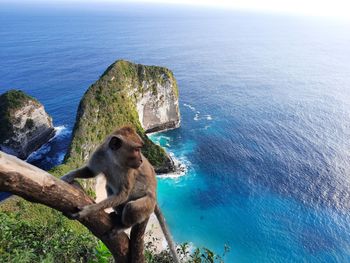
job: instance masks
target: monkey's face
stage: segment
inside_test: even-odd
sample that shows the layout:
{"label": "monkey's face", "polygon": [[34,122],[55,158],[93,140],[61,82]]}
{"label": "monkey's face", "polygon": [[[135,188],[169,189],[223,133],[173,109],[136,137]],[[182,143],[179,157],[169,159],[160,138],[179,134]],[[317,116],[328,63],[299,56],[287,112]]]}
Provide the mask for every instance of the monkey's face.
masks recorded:
{"label": "monkey's face", "polygon": [[141,150],[143,144],[142,140],[135,142],[131,140],[128,140],[123,137],[118,136],[114,136],[110,139],[109,146],[110,148],[113,152],[117,162],[121,165],[125,167],[132,168],[136,169],[140,167],[143,161],[142,159]]}
{"label": "monkey's face", "polygon": [[141,148],[142,147],[127,147],[129,148],[127,153],[126,156],[127,156],[126,161],[126,166],[132,168],[136,169],[140,167],[142,163]]}

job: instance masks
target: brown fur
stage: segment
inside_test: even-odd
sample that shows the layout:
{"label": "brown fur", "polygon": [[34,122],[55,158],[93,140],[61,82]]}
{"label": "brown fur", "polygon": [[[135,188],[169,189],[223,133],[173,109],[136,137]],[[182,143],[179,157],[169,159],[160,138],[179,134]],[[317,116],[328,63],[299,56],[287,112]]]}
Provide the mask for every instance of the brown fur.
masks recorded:
{"label": "brown fur", "polygon": [[175,262],[179,262],[173,242],[165,224],[165,220],[156,204],[156,189],[157,183],[154,168],[142,154],[140,150],[144,143],[140,137],[131,126],[125,126],[111,133],[105,140],[93,153],[86,166],[64,175],[61,179],[69,183],[73,182],[74,178],[88,178],[96,176],[102,172],[106,178],[107,183],[106,188],[108,194],[108,198],[96,204],[94,204],[83,207],[79,213],[73,215],[74,218],[80,218],[85,217],[100,210],[113,207],[119,217],[120,224],[113,230],[118,232],[149,219],[150,214],[156,209],[157,216],[172,252],[173,256]]}
{"label": "brown fur", "polygon": [[140,137],[136,132],[133,127],[129,126],[125,126],[121,128],[114,131],[112,134],[117,135],[121,135],[125,137],[128,141],[132,141],[134,143],[142,145],[140,146],[142,147],[144,143]]}

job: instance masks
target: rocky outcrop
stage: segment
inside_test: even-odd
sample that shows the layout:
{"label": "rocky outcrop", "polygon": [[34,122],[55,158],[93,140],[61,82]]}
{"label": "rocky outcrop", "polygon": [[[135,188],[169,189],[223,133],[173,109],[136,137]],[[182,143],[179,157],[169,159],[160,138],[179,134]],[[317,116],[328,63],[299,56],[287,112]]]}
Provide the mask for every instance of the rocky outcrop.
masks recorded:
{"label": "rocky outcrop", "polygon": [[70,168],[74,168],[83,164],[94,150],[108,134],[118,127],[128,124],[134,126],[145,142],[143,153],[155,167],[157,171],[162,173],[174,171],[175,167],[173,162],[166,152],[160,146],[156,145],[146,136],[146,132],[150,132],[179,127],[180,121],[180,116],[178,104],[178,90],[176,81],[171,71],[163,67],[147,66],[136,64],[123,60],[119,60],[112,64],[103,74],[85,93],[79,105],[70,148],[66,156],[65,162]]}
{"label": "rocky outcrop", "polygon": [[0,150],[16,156],[22,159],[26,159],[30,153],[31,153],[47,142],[54,134],[54,129],[52,123],[52,119],[45,111],[44,107],[35,99],[18,90],[10,90],[0,96]]}
{"label": "rocky outcrop", "polygon": [[132,88],[130,90],[130,95],[135,98],[136,106],[140,122],[146,133],[153,132],[176,128],[180,126],[180,115],[178,101],[178,93],[177,84],[172,72],[164,68],[157,68],[163,71],[158,73],[155,78],[150,78],[151,73],[153,69],[149,67],[141,65],[137,65],[139,82],[142,87]]}

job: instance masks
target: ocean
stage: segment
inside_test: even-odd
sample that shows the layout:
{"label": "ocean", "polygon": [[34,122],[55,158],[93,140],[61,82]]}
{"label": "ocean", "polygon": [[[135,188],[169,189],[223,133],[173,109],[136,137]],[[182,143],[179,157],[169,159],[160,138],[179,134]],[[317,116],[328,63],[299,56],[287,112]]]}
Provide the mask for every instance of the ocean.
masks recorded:
{"label": "ocean", "polygon": [[176,242],[189,242],[195,246],[205,246],[222,255],[225,245],[230,246],[230,251],[224,258],[226,262],[327,262],[350,262],[350,26],[348,22],[312,17],[287,16],[178,6],[129,5],[99,6],[18,6],[1,4],[0,13],[0,93],[12,88],[20,89],[40,100],[45,106],[59,132],[50,142],[29,158],[29,162],[48,170],[62,161],[69,142],[78,104],[83,94],[111,63],[120,58],[143,64],[165,66],[173,71],[178,82],[180,93],[181,128],[151,135],[152,140],[166,148],[186,169],[181,175],[167,175],[158,177],[158,198]]}

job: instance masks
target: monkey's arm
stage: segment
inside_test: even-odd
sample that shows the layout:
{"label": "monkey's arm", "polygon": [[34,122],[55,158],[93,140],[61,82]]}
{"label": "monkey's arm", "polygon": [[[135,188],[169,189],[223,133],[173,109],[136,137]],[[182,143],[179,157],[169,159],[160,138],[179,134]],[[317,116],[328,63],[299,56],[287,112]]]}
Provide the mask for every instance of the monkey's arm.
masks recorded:
{"label": "monkey's arm", "polygon": [[88,166],[84,166],[84,167],[74,170],[61,177],[62,180],[68,183],[72,183],[75,178],[91,178],[96,176],[97,174],[91,170]]}
{"label": "monkey's arm", "polygon": [[92,155],[89,160],[87,165],[84,166],[78,169],[72,171],[65,175],[60,178],[68,183],[72,183],[75,178],[85,178],[83,179],[91,178],[96,176],[103,171],[106,157],[103,152],[99,147]]}
{"label": "monkey's arm", "polygon": [[127,201],[131,191],[133,189],[135,182],[135,175],[131,170],[126,177],[124,183],[120,188],[120,189],[119,193],[110,196],[106,199],[96,204],[95,204],[84,206],[80,212],[74,215],[75,217],[79,218],[84,217],[90,214],[91,213],[95,213],[103,209],[114,207],[116,207],[121,204]]}
{"label": "monkey's arm", "polygon": [[124,188],[119,194],[115,195],[113,195],[102,201],[96,204],[88,205],[83,207],[81,211],[72,217],[79,218],[85,217],[92,213],[96,213],[101,210],[107,208],[116,207],[121,204],[127,201],[129,196],[130,190],[132,189]]}

